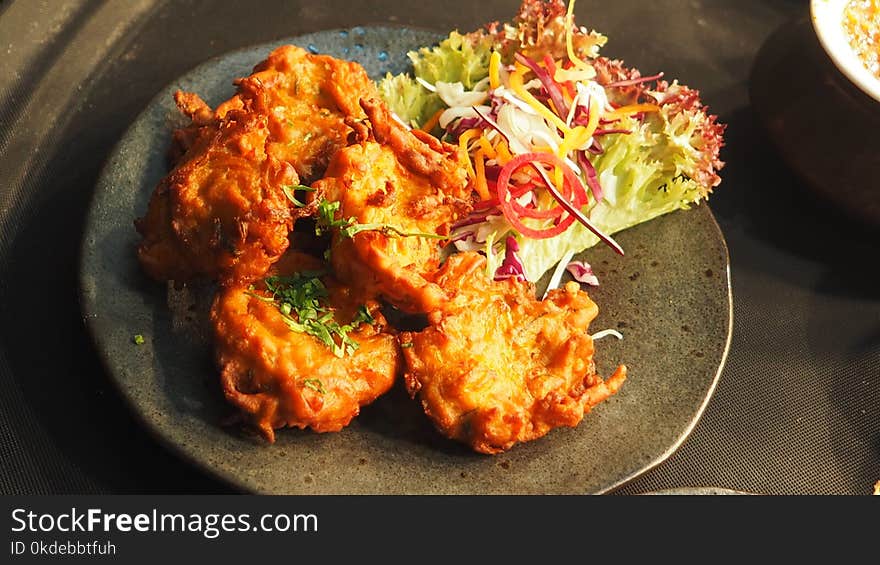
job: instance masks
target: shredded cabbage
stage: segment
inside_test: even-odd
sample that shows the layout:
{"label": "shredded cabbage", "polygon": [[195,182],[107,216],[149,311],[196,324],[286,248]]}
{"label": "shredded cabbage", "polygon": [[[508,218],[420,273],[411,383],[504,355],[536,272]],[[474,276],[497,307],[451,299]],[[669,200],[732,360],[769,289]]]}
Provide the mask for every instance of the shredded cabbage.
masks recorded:
{"label": "shredded cabbage", "polygon": [[[608,235],[704,200],[720,181],[717,172],[724,164],[718,157],[724,129],[701,103],[698,92],[682,85],[658,80],[663,74],[642,78],[637,70],[625,67],[622,62],[598,56],[598,50],[605,42],[605,36],[566,23],[564,3],[558,0],[547,3],[525,0],[513,23],[465,35],[454,32],[438,45],[409,53],[414,75],[387,76],[380,84],[381,94],[401,119],[418,128],[440,111],[438,127],[452,140],[482,120],[485,138],[494,140],[503,135],[513,155],[542,150],[590,150],[579,158],[595,169],[595,176],[589,176],[570,158],[563,156],[566,163],[580,176],[601,186],[602,199],[582,209],[598,230]],[[512,63],[516,51],[538,60],[546,54],[553,58],[567,58],[566,35],[573,37],[574,51],[590,65],[589,71],[556,67],[556,81],[577,79],[576,91],[560,117],[569,128],[586,125],[584,112],[589,112],[591,101],[611,115],[619,107],[632,105],[652,108],[634,115],[617,114],[608,126],[600,125],[594,136],[565,146],[557,127],[506,85],[509,67],[502,67],[494,79],[496,87],[487,91],[491,52],[497,50],[506,64]],[[458,230],[457,249],[481,249],[488,257],[487,274],[492,277],[505,261],[505,243],[511,233],[519,244],[517,256],[528,280],[537,281],[555,266],[560,277],[571,256],[599,243],[600,239],[578,221],[557,236],[536,240],[517,233],[501,215],[488,215]],[[522,86],[534,95],[542,90],[541,81],[535,78]],[[657,83],[651,91],[648,82]]]}

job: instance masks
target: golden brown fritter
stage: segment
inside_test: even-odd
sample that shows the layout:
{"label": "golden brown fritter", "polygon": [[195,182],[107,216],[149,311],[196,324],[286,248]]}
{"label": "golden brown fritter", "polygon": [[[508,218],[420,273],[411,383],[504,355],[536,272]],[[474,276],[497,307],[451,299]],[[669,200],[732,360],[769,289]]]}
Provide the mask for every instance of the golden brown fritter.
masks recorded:
{"label": "golden brown fritter", "polygon": [[179,164],[160,183],[152,195],[146,216],[135,223],[143,238],[138,248],[138,257],[146,273],[157,280],[185,281],[202,277],[228,282],[253,280],[263,275],[287,248],[287,236],[293,226],[296,211],[282,190],[282,186],[297,183],[297,175],[290,164],[273,158],[266,153],[266,142],[269,132],[265,116],[234,109],[220,123],[203,126],[186,134],[189,147]]}
{"label": "golden brown fritter", "polygon": [[299,208],[286,196],[283,190],[321,177],[332,154],[345,145],[352,128],[346,124],[346,119],[363,119],[364,113],[358,104],[361,97],[376,95],[376,88],[360,65],[326,56],[314,55],[294,46],[282,46],[272,52],[266,60],[256,66],[252,75],[237,80],[238,93],[213,111],[196,94],[179,92],[174,96],[181,111],[190,117],[192,124],[175,132],[170,157],[175,168],[159,183],[151,199],[146,216],[135,223],[143,238],[137,253],[144,269],[154,279],[184,281],[196,278],[218,279],[223,284],[252,281],[261,276],[287,250],[287,237],[297,217],[314,211]]}
{"label": "golden brown fritter", "polygon": [[325,178],[315,183],[314,198],[340,203],[336,219],[353,218],[359,224],[389,227],[394,231],[378,229],[362,231],[350,238],[336,234],[330,259],[337,274],[343,280],[373,289],[397,307],[408,312],[426,312],[437,308],[445,298],[443,290],[430,280],[440,263],[442,240],[423,237],[416,234],[447,235],[453,223],[470,210],[471,191],[467,183],[465,165],[455,148],[421,132],[408,130],[395,121],[385,105],[377,100],[363,100],[362,105],[369,118],[370,126],[355,124],[360,141],[336,153],[329,166]]}
{"label": "golden brown fritter", "polygon": [[[266,439],[274,441],[274,429],[285,427],[309,428],[318,432],[339,431],[359,413],[360,407],[368,404],[390,389],[401,369],[402,362],[396,337],[390,333],[376,301],[337,283],[328,277],[321,277],[328,294],[320,303],[333,308],[333,320],[341,325],[350,324],[364,306],[375,322],[363,322],[347,334],[358,346],[353,351],[337,356],[330,347],[315,336],[291,330],[289,321],[302,322],[294,314],[286,319],[264,284],[252,291],[242,285],[220,290],[210,314],[215,333],[216,352],[225,396]],[[325,267],[319,260],[291,250],[271,270],[272,275],[289,276],[305,270],[314,271]],[[344,345],[336,335],[335,344]]]}
{"label": "golden brown fritter", "polygon": [[215,133],[220,124],[214,112],[207,103],[202,100],[197,94],[180,91],[174,93],[175,102],[180,112],[190,119],[190,124],[172,131],[172,141],[168,156],[170,167],[175,167],[192,147],[198,143],[203,142]]}
{"label": "golden brown fritter", "polygon": [[419,333],[404,332],[400,337],[407,366],[405,380],[410,394],[419,398],[425,411],[442,434],[470,445],[477,452],[492,454],[507,450],[516,443],[537,439],[556,427],[577,425],[591,408],[617,391],[627,376],[623,365],[606,381],[596,374],[593,358],[593,340],[587,332],[599,309],[576,282],[569,282],[564,288],[551,291],[543,302],[535,299],[533,285],[513,279],[493,282],[485,276],[485,258],[474,251],[451,255],[438,274],[435,282],[451,294],[444,311],[429,314],[430,327]]}
{"label": "golden brown fritter", "polygon": [[333,154],[340,148],[346,146],[351,129],[346,123],[346,119],[363,119],[365,115],[359,104],[360,99],[378,97],[378,89],[360,64],[323,55],[316,55],[296,46],[288,45],[275,49],[266,60],[256,66],[252,75],[236,80],[239,102],[234,99],[224,105],[234,107],[240,103],[252,111],[267,116],[270,137],[266,152],[279,160],[292,164],[303,184],[309,184],[322,176]]}

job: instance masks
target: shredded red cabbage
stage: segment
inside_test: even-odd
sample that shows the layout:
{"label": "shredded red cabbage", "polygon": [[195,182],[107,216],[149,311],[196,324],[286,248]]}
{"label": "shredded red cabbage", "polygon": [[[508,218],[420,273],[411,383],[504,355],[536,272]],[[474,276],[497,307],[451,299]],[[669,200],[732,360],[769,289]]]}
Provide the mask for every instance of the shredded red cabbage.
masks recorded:
{"label": "shredded red cabbage", "polygon": [[460,241],[466,240],[475,236],[476,232],[474,231],[465,231],[452,237],[447,240],[444,245],[446,245]]}
{"label": "shredded red cabbage", "polygon": [[572,120],[572,125],[577,125],[584,126],[588,125],[589,121],[589,111],[588,107],[579,104],[576,108]]}
{"label": "shredded red cabbage", "polygon": [[583,151],[577,151],[577,161],[585,175],[586,181],[597,203],[601,201],[603,197],[603,191],[598,179],[595,169],[589,159]]}
{"label": "shredded red cabbage", "polygon": [[495,120],[491,117],[483,113],[475,107],[473,107],[474,110],[482,120],[498,133],[510,147],[510,140],[506,134],[502,131],[500,127]]}
{"label": "shredded red cabbage", "polygon": [[453,224],[452,228],[455,229],[484,222],[491,215],[497,215],[501,213],[496,206],[480,212],[478,213],[473,213]]}
{"label": "shredded red cabbage", "polygon": [[479,126],[484,121],[478,117],[470,117],[468,118],[462,118],[454,121],[447,125],[446,132],[455,139],[456,139],[463,133],[469,129]]}
{"label": "shredded red cabbage", "polygon": [[566,267],[567,271],[572,275],[575,280],[593,286],[599,286],[599,280],[593,272],[590,264],[582,261],[571,261]]}
{"label": "shredded red cabbage", "polygon": [[658,74],[646,77],[640,77],[624,80],[620,80],[603,85],[606,88],[616,88],[635,85],[659,79],[663,77],[665,73],[661,72]]}
{"label": "shredded red cabbage", "polygon": [[502,167],[498,165],[485,165],[485,174],[487,181],[497,181],[498,177],[500,174]]}
{"label": "shredded red cabbage", "polygon": [[515,56],[517,61],[526,66],[532,71],[541,83],[549,98],[552,102],[559,116],[565,116],[569,113],[569,108],[565,101],[559,86],[551,76],[547,70],[541,67],[533,60],[516,51]]}
{"label": "shredded red cabbage", "polygon": [[511,278],[515,278],[522,281],[526,280],[524,268],[520,259],[516,254],[519,250],[519,246],[516,240],[513,236],[508,235],[505,244],[505,256],[503,262],[496,271],[494,276],[494,280],[505,280]]}

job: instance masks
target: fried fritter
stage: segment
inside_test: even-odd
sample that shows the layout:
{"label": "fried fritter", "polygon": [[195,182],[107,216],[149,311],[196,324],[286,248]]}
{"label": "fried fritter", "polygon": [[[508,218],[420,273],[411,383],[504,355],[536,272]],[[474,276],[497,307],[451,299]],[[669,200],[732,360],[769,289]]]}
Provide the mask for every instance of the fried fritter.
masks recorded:
{"label": "fried fritter", "polygon": [[365,100],[361,103],[371,124],[354,124],[360,141],[336,153],[329,166],[325,178],[315,183],[314,198],[340,203],[337,219],[353,218],[359,224],[367,224],[378,228],[357,233],[351,238],[337,234],[334,238],[331,260],[336,273],[343,280],[373,289],[396,307],[409,312],[425,312],[436,309],[445,298],[443,290],[430,279],[440,265],[442,241],[418,235],[447,235],[453,223],[470,211],[471,190],[467,183],[465,164],[454,147],[421,132],[407,130],[394,119],[385,105],[377,100]]}
{"label": "fried fritter", "polygon": [[282,186],[297,183],[297,175],[290,164],[273,158],[265,152],[269,131],[265,116],[234,109],[220,123],[203,126],[186,134],[189,147],[180,163],[157,187],[151,198],[146,216],[135,223],[143,238],[138,250],[138,256],[145,273],[158,280],[174,280],[180,282],[202,277],[224,282],[253,280],[263,275],[288,247],[287,236],[293,226],[296,212],[282,190]]}
{"label": "fried fritter", "polygon": [[[253,290],[241,285],[221,290],[212,306],[211,319],[215,334],[216,352],[225,396],[266,439],[274,442],[274,429],[285,427],[309,428],[318,432],[339,431],[359,413],[360,407],[368,404],[390,389],[403,366],[397,341],[391,333],[376,301],[334,281],[329,277],[320,277],[327,294],[319,302],[332,310],[332,320],[320,323],[346,325],[369,311],[368,319],[346,333],[354,345],[338,356],[321,337],[291,329],[291,325],[304,323],[294,314],[282,314],[283,305],[273,300],[273,295],[264,283]],[[318,271],[324,267],[323,263],[302,253],[290,251],[272,268],[271,275],[286,277],[306,271]],[[345,341],[331,331],[329,335],[335,345],[345,350]]]}
{"label": "fried fritter", "polygon": [[287,250],[287,238],[296,218],[314,211],[296,206],[283,192],[321,177],[332,154],[345,145],[352,128],[346,124],[346,119],[362,119],[365,114],[358,104],[361,97],[374,96],[377,90],[361,65],[326,56],[314,55],[294,46],[282,46],[272,52],[266,60],[256,66],[252,75],[237,80],[238,93],[213,111],[196,94],[179,92],[175,94],[176,103],[193,123],[175,132],[170,156],[175,168],[160,182],[152,196],[146,216],[135,223],[143,238],[137,253],[144,269],[153,279],[183,281],[198,278],[218,279],[223,284],[252,281],[261,276]]}
{"label": "fried fritter", "polygon": [[407,367],[405,379],[410,395],[418,397],[437,429],[446,436],[468,444],[478,452],[493,454],[509,449],[516,443],[537,439],[556,427],[577,425],[592,407],[616,392],[626,378],[626,367],[620,366],[606,382],[596,373],[593,358],[593,341],[586,330],[599,311],[595,304],[576,282],[569,282],[564,288],[551,291],[543,302],[536,300],[533,285],[513,279],[493,281],[485,276],[485,257],[473,251],[452,255],[438,273],[435,282],[451,294],[445,310],[429,314],[430,327],[418,333],[406,332],[400,335]]}
{"label": "fried fritter", "polygon": [[224,105],[232,108],[240,104],[252,111],[267,116],[270,133],[267,153],[279,160],[293,165],[302,183],[309,184],[322,176],[332,156],[338,149],[347,145],[347,139],[352,130],[345,120],[361,120],[366,116],[359,104],[361,99],[378,97],[377,87],[360,64],[328,56],[312,54],[299,47],[288,45],[275,49],[266,60],[256,66],[252,75],[236,80],[239,101],[231,100]]}

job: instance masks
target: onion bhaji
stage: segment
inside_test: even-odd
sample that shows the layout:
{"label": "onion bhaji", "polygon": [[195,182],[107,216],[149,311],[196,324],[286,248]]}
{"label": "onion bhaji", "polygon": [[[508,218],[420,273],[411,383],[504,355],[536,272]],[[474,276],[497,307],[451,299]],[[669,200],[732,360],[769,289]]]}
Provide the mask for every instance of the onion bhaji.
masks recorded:
{"label": "onion bhaji", "polygon": [[323,179],[314,184],[313,199],[339,203],[338,219],[353,219],[357,224],[374,227],[356,233],[351,237],[335,234],[330,261],[341,280],[370,287],[396,307],[408,312],[425,312],[436,309],[445,299],[445,292],[431,280],[441,261],[441,240],[435,237],[447,235],[455,221],[468,213],[471,207],[471,190],[467,182],[465,165],[456,148],[417,130],[410,131],[396,121],[384,103],[372,98],[361,102],[370,122],[353,124],[359,141],[335,153]]}
{"label": "onion bhaji", "polygon": [[440,432],[449,437],[470,445],[476,451],[489,454],[502,452],[517,443],[536,439],[561,426],[575,427],[590,409],[616,392],[626,378],[626,366],[621,366],[605,382],[596,372],[593,360],[593,341],[586,330],[599,311],[595,304],[575,281],[569,282],[563,288],[550,291],[545,301],[536,300],[533,285],[516,279],[493,281],[485,276],[485,257],[475,252],[463,252],[451,256],[436,275],[435,283],[451,293],[445,310],[429,313],[430,326],[419,333],[403,332],[400,337],[406,363],[405,383],[410,394],[419,398],[425,411]]}
{"label": "onion bhaji", "polygon": [[[268,278],[259,285],[238,285],[221,290],[212,306],[211,319],[215,331],[216,352],[225,396],[266,439],[274,442],[274,429],[289,426],[323,432],[339,431],[359,413],[360,407],[370,403],[391,388],[402,367],[397,339],[390,331],[376,301],[357,290],[341,285],[328,276],[314,277],[325,266],[321,261],[299,252],[289,251],[272,269]],[[285,280],[294,285],[294,300],[303,302],[292,311],[278,295]]]}
{"label": "onion bhaji", "polygon": [[152,196],[146,216],[135,223],[143,238],[138,250],[140,262],[147,274],[158,280],[186,281],[200,277],[213,279],[249,281],[261,276],[286,249],[288,233],[293,227],[295,213],[281,187],[297,183],[296,173],[289,164],[273,158],[265,152],[269,132],[265,116],[237,110],[229,112],[220,123],[203,126],[193,136],[192,144],[178,166],[160,182]]}
{"label": "onion bhaji", "polygon": [[296,186],[319,179],[335,151],[346,145],[351,129],[345,120],[365,117],[358,100],[376,95],[376,88],[361,65],[321,55],[315,55],[295,46],[282,46],[272,52],[267,59],[256,66],[252,75],[235,81],[239,92],[214,111],[195,94],[178,92],[174,97],[182,112],[190,117],[192,124],[175,132],[170,157],[175,168],[156,186],[145,217],[135,222],[143,238],[137,252],[145,272],[157,280],[187,281],[196,278],[216,279],[223,283],[252,281],[264,274],[288,247],[287,237],[297,217],[314,211],[296,206],[291,197]]}

